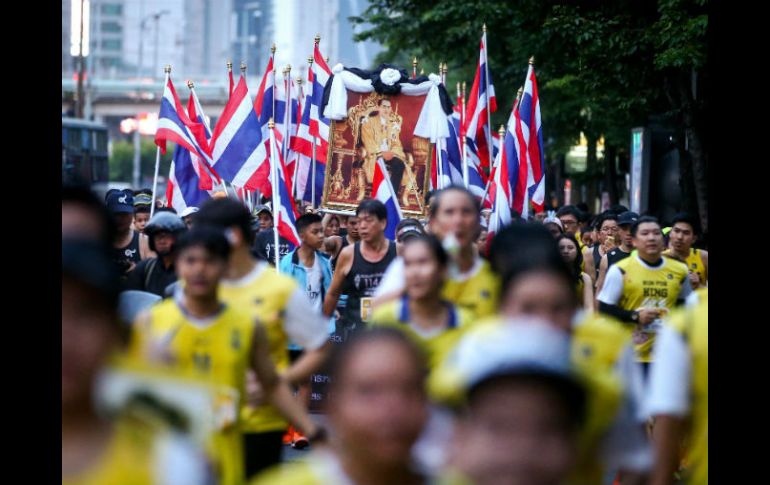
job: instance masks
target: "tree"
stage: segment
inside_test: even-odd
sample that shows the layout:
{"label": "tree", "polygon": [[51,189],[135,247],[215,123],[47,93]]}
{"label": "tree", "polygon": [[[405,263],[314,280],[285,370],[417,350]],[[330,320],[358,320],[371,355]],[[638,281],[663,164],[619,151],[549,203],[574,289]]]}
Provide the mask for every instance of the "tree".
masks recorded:
{"label": "tree", "polygon": [[[120,140],[113,143],[111,155],[109,159],[109,179],[113,181],[124,181],[131,182],[133,179],[133,167],[134,147],[132,142]],[[140,148],[140,179],[144,185],[148,178],[151,182],[154,175],[156,154],[156,146],[151,138],[142,138]],[[159,167],[159,175],[167,176],[169,172],[172,157],[175,145],[170,143],[168,146],[166,155],[161,155]],[[164,191],[166,187],[160,187],[159,191]]]}
{"label": "tree", "polygon": [[[523,84],[529,57],[534,55],[541,98],[548,101],[541,104],[543,126],[547,127],[546,156],[552,160],[576,143],[582,131],[589,141],[588,174],[595,177],[605,175],[613,202],[617,201],[614,176],[614,155],[629,143],[630,128],[646,124],[649,115],[663,113],[687,134],[697,197],[684,205],[697,208],[705,231],[707,227],[706,148],[701,134],[703,115],[708,93],[699,92],[697,102],[687,86],[690,79],[704,69],[706,56],[705,32],[707,23],[706,0],[662,0],[651,2],[582,0],[560,5],[556,2],[525,0],[519,2],[459,0],[424,2],[413,0],[372,0],[369,8],[359,17],[350,18],[353,22],[371,25],[357,37],[376,40],[387,47],[378,59],[398,59],[409,53],[434,64],[445,59],[449,66],[448,87],[460,80],[472,79],[477,61],[482,22],[487,24],[490,71],[494,81],[500,109],[492,116],[495,127],[507,119],[517,89]],[[596,166],[595,142],[603,135],[605,141],[606,167]],[[597,184],[590,184],[589,197],[596,192]],[[691,175],[681,177],[685,185],[693,180]]]}

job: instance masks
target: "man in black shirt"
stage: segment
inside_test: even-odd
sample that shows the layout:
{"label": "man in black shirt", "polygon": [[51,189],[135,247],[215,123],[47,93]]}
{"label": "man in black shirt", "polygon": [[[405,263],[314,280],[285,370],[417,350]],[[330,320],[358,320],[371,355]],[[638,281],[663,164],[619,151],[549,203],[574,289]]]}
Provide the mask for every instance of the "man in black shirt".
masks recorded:
{"label": "man in black shirt", "polygon": [[618,216],[617,223],[618,230],[619,246],[606,253],[602,258],[599,267],[599,274],[596,285],[596,290],[595,295],[598,295],[604,285],[604,281],[608,270],[612,265],[628,257],[634,249],[631,233],[631,227],[639,218],[638,213],[627,211]]}
{"label": "man in black shirt", "polygon": [[163,297],[165,288],[177,280],[174,265],[174,245],[179,236],[188,229],[179,216],[167,211],[163,211],[155,214],[146,225],[144,232],[148,236],[150,248],[157,253],[157,257],[141,261],[130,275],[126,283],[126,289],[144,291]]}
{"label": "man in black shirt", "polygon": [[338,333],[344,335],[351,331],[362,328],[373,312],[372,298],[388,266],[396,256],[396,244],[386,238],[384,233],[387,223],[387,210],[382,202],[372,199],[366,199],[360,203],[356,211],[359,223],[358,230],[361,240],[353,245],[347,246],[340,252],[332,282],[323,303],[324,315],[331,316],[336,308],[340,295],[344,293],[348,295],[347,304],[343,313],[337,321]]}

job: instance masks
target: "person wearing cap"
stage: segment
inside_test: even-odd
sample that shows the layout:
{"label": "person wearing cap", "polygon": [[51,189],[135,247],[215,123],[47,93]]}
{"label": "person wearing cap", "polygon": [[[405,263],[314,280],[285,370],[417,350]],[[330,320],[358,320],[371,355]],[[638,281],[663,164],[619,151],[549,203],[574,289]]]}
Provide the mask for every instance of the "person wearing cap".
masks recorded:
{"label": "person wearing cap", "polygon": [[694,289],[707,285],[708,275],[708,252],[704,250],[694,248],[693,244],[697,238],[696,225],[692,217],[686,213],[680,213],[675,215],[672,222],[667,250],[663,252],[663,256],[672,257],[686,264],[688,268],[689,272],[690,283]]}
{"label": "person wearing cap", "polygon": [[[451,186],[435,193],[429,216],[428,232],[439,238],[450,256],[449,274],[442,293],[445,299],[470,312],[474,318],[480,318],[495,313],[499,294],[499,279],[488,262],[479,255],[475,244],[480,228],[480,206],[476,197],[468,190],[461,186]],[[397,298],[403,292],[404,284],[403,269],[395,265],[387,270],[382,280],[393,282],[381,287],[374,293],[379,304]]]}
{"label": "person wearing cap", "polygon": [[429,379],[429,389],[439,387],[450,397],[455,418],[455,426],[447,454],[445,473],[447,483],[470,483],[480,485],[503,483],[540,484],[564,483],[578,460],[579,439],[586,412],[587,403],[585,390],[570,361],[570,343],[566,335],[535,319],[523,317],[509,321],[506,325],[486,324],[472,328],[464,335],[450,356]]}
{"label": "person wearing cap", "polygon": [[[247,394],[247,372],[253,372],[260,383],[265,398],[312,439],[318,436],[319,428],[293,399],[287,383],[277,372],[271,357],[271,350],[265,322],[268,317],[264,312],[257,318],[245,308],[220,298],[220,282],[227,272],[231,247],[221,228],[201,224],[179,237],[175,265],[182,284],[179,295],[160,302],[138,317],[132,328],[131,356],[141,362],[148,362],[215,387],[213,414],[216,428],[213,432],[211,454],[217,465],[218,484],[239,485],[244,482],[244,420],[239,411],[243,401],[252,401],[252,395]],[[250,214],[243,208],[246,221]]]}
{"label": "person wearing cap", "polygon": [[633,330],[637,359],[646,371],[650,362],[656,334],[662,326],[662,319],[689,296],[692,290],[686,265],[678,260],[661,257],[664,249],[660,224],[655,217],[645,216],[639,218],[630,229],[636,254],[617,263],[608,270],[605,283],[597,299],[600,311],[628,324]]}
{"label": "person wearing cap", "polygon": [[630,333],[623,324],[605,315],[579,311],[577,295],[574,290],[574,276],[559,253],[558,246],[547,231],[539,225],[511,225],[503,229],[493,240],[489,260],[504,274],[499,315],[486,321],[500,325],[512,318],[536,317],[570,337],[572,364],[586,387],[589,398],[589,406],[586,423],[580,437],[580,453],[577,467],[568,483],[582,484],[603,483],[603,477],[620,471],[624,481],[642,479],[653,462],[643,427],[647,417],[642,410],[643,390],[641,370],[636,363]]}
{"label": "person wearing cap", "polygon": [[119,413],[106,414],[96,409],[98,382],[102,382],[106,372],[116,366],[114,359],[124,348],[124,330],[116,312],[118,304],[119,275],[110,255],[108,245],[95,240],[73,239],[69,236],[62,238],[62,312],[61,355],[62,485],[99,485],[125,483],[144,485],[162,483],[164,478],[172,476],[180,482],[195,485],[210,483],[210,478],[202,455],[154,409],[142,408],[141,413],[134,412],[130,402],[120,407]]}
{"label": "person wearing cap", "polygon": [[560,219],[550,210],[545,219],[543,219],[543,225],[545,226],[555,239],[565,232],[564,231],[563,225]]}
{"label": "person wearing cap", "polygon": [[601,292],[608,269],[618,262],[630,256],[634,248],[631,230],[632,225],[636,223],[639,218],[638,213],[627,211],[618,216],[617,223],[617,236],[619,240],[615,241],[619,245],[606,253],[601,259],[599,266],[599,272],[596,284],[596,289],[595,293],[597,296]]}
{"label": "person wearing cap", "polygon": [[[253,234],[250,229],[251,216],[247,208],[236,200],[225,198],[205,202],[196,216],[196,225],[217,227],[224,232],[231,246],[231,251],[226,274],[220,285],[220,297],[226,303],[249,312],[250,316],[263,322],[270,345],[270,357],[284,380],[294,387],[303,384],[321,367],[330,347],[327,322],[319,313],[313,311],[304,288],[288,275],[278,273],[274,267],[254,257],[250,250]],[[245,460],[245,473],[247,478],[281,460],[282,440],[289,424],[274,406],[264,401],[260,391],[261,381],[250,371],[247,375],[247,399],[241,407]],[[289,341],[301,346],[305,352],[294,362],[290,362]]]}
{"label": "person wearing cap", "polygon": [[[252,250],[254,256],[267,262],[274,267],[276,266],[275,230],[272,212],[269,206],[265,205],[260,205],[255,210],[259,223],[259,231],[254,238]],[[292,246],[288,239],[279,234],[278,239],[279,246],[278,251],[278,261],[287,254],[288,254]]]}
{"label": "person wearing cap", "polygon": [[150,214],[152,198],[151,195],[140,193],[136,193],[134,197],[134,229],[142,233],[143,233],[144,228],[150,218]]}
{"label": "person wearing cap", "polygon": [[132,228],[135,213],[133,193],[129,190],[117,190],[108,193],[106,201],[107,208],[113,216],[116,226],[117,233],[113,245],[114,258],[125,275],[132,271],[141,260],[152,256],[147,240],[140,237],[140,233]]}
{"label": "person wearing cap", "polygon": [[177,277],[174,264],[175,257],[174,246],[180,235],[186,231],[187,227],[180,217],[175,214],[166,211],[156,213],[144,229],[148,238],[150,249],[156,253],[156,257],[142,260],[130,274],[126,281],[125,289],[148,292],[163,297],[168,286],[177,281]]}
{"label": "person wearing cap", "polygon": [[193,219],[194,219],[193,215],[199,211],[199,207],[191,206],[186,208],[181,212],[180,216],[182,220],[188,229],[191,229],[193,224]]}
{"label": "person wearing cap", "polygon": [[62,238],[87,239],[99,241],[108,246],[115,240],[115,225],[113,216],[107,209],[103,201],[87,185],[69,184],[62,184]]}

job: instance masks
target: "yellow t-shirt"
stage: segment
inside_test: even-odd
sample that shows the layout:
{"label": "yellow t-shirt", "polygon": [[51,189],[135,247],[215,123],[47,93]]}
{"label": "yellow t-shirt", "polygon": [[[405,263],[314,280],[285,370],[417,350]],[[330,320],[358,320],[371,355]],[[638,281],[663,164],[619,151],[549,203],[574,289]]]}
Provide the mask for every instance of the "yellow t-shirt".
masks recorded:
{"label": "yellow t-shirt", "polygon": [[708,274],[702,258],[702,251],[692,247],[687,258],[683,261],[679,260],[670,249],[663,252],[663,255],[676,259],[684,263],[687,267],[689,272],[698,274],[701,284],[706,285]]}
{"label": "yellow t-shirt", "polygon": [[142,427],[130,426],[120,422],[115,424],[113,434],[101,458],[92,466],[73,476],[62,476],[62,485],[152,485],[156,483],[153,470],[155,465],[154,443],[152,433]]}
{"label": "yellow t-shirt", "polygon": [[475,320],[496,314],[500,291],[500,280],[486,260],[478,258],[470,272],[462,275],[450,275],[442,291],[442,297],[461,308],[467,310]]}
{"label": "yellow t-shirt", "polygon": [[600,460],[600,445],[609,428],[613,423],[621,406],[625,385],[617,369],[617,365],[624,351],[631,342],[631,331],[620,322],[601,314],[589,313],[573,327],[571,346],[571,359],[587,391],[586,419],[579,437],[579,454],[578,463],[570,477],[569,484],[578,484],[601,483],[605,470]]}
{"label": "yellow t-shirt", "polygon": [[[663,265],[657,268],[650,268],[641,263],[637,257],[633,255],[616,263],[623,276],[623,292],[619,305],[623,310],[637,310],[641,308],[656,308],[664,310],[664,316],[674,308],[681,289],[688,274],[687,268],[683,263],[671,258],[662,257]],[[639,362],[651,362],[656,329],[662,324],[659,319],[643,328],[639,327],[634,332],[634,341],[637,358]]]}
{"label": "yellow t-shirt", "polygon": [[691,401],[690,425],[687,442],[686,469],[687,483],[696,484],[708,484],[708,293],[706,288],[697,290],[699,298],[697,305],[692,308],[688,308],[675,312],[668,323],[675,330],[682,335],[690,351],[692,360],[691,383],[690,382],[692,396]]}
{"label": "yellow t-shirt", "polygon": [[411,323],[405,299],[403,297],[398,300],[386,303],[376,308],[372,318],[372,326],[378,326],[394,328],[401,331],[424,351],[430,370],[437,367],[451,350],[471,322],[469,313],[465,310],[448,303],[449,307],[449,323],[447,328],[427,335]]}
{"label": "yellow t-shirt", "polygon": [[[237,282],[224,281],[220,284],[219,295],[221,300],[250,314],[252,319],[256,319],[265,327],[270,349],[270,357],[279,373],[290,366],[288,347],[289,339],[284,324],[283,317],[287,302],[292,294],[298,287],[296,282],[291,277],[277,273],[274,267],[260,262],[253,272]],[[257,433],[287,430],[288,424],[274,407],[270,405],[255,407],[244,404],[241,409],[242,425],[243,432]]]}
{"label": "yellow t-shirt", "polygon": [[158,362],[184,376],[188,376],[211,385],[215,391],[214,417],[218,431],[213,434],[210,450],[222,484],[242,484],[244,472],[241,425],[238,412],[245,393],[246,371],[250,364],[251,346],[255,322],[245,313],[223,304],[219,312],[211,318],[200,320],[186,314],[177,301],[170,298],[151,307],[149,321],[135,324],[129,352],[132,357]]}

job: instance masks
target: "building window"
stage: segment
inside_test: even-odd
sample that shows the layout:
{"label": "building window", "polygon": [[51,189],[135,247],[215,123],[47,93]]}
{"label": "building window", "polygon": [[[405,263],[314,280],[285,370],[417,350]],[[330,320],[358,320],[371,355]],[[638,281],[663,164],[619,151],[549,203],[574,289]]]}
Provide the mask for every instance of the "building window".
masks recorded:
{"label": "building window", "polygon": [[121,62],[120,58],[108,57],[104,58],[102,58],[101,61],[102,67],[106,68],[115,67],[120,67],[121,63]]}
{"label": "building window", "polygon": [[102,22],[101,27],[101,32],[114,33],[122,33],[122,27],[120,23],[117,22],[113,22]]}
{"label": "building window", "polygon": [[102,48],[106,50],[121,50],[122,46],[122,41],[119,39],[103,39],[102,42]]}
{"label": "building window", "polygon": [[113,15],[117,16],[122,15],[122,4],[102,4],[101,13],[104,15]]}

